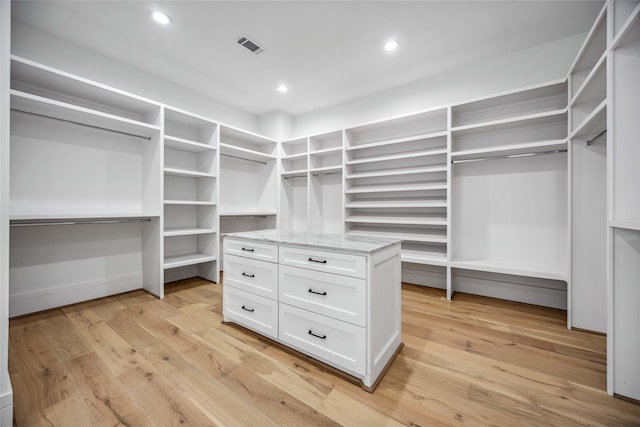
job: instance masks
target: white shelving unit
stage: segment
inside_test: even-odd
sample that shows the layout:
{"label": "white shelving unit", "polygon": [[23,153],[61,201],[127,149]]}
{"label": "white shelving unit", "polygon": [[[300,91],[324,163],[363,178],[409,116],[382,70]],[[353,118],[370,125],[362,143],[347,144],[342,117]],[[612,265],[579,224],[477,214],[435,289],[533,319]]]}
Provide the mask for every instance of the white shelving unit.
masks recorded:
{"label": "white shelving unit", "polygon": [[[275,140],[227,126],[220,125],[220,171],[219,175],[220,185],[219,210],[220,220],[220,240],[226,233],[245,231],[250,231],[277,228],[278,207],[277,168],[278,155],[277,150],[278,144]],[[223,260],[219,260],[221,268]]]}
{"label": "white shelving unit", "polygon": [[309,212],[309,202],[308,198],[309,186],[309,164],[308,137],[287,141],[280,143],[280,206],[279,229],[286,231],[307,231],[309,224],[308,216]]}
{"label": "white shelving unit", "polygon": [[161,167],[161,109],[159,104],[14,56],[11,61],[11,185],[10,216],[11,222],[10,317],[130,290],[143,288],[161,297]]}
{"label": "white shelving unit", "polygon": [[164,209],[164,283],[196,276],[215,282],[219,282],[219,269],[217,263],[219,248],[217,208],[218,137],[219,127],[215,122],[177,109],[164,107],[164,192],[165,196]]}
{"label": "white shelving unit", "polygon": [[399,237],[403,239],[402,248],[403,268],[407,263],[439,266],[446,265],[448,249],[447,234],[448,223],[447,178],[447,109],[438,109],[421,113],[347,129],[345,133],[345,220],[347,233],[352,234]]}
{"label": "white shelving unit", "polygon": [[[563,80],[452,106],[451,119],[451,159],[453,163],[451,190],[451,243],[452,291],[463,291],[562,308],[566,307],[566,282],[568,274],[567,214],[567,84]],[[470,278],[474,272],[492,273],[482,280],[494,280],[495,286],[480,286]],[[552,289],[557,298],[550,298],[543,293],[536,295],[529,286]],[[511,283],[507,288],[499,286],[500,282]],[[539,283],[531,282],[530,278],[539,279]]]}
{"label": "white shelving unit", "polygon": [[607,335],[608,393],[640,400],[640,369],[636,359],[640,351],[640,339],[638,333],[640,326],[640,313],[637,308],[637,303],[640,299],[640,193],[638,189],[640,182],[640,145],[638,141],[640,126],[637,113],[640,109],[640,1],[609,1],[609,38],[607,62],[607,131],[608,233],[607,237],[608,249],[608,310]]}
{"label": "white shelving unit", "polygon": [[605,333],[606,329],[606,217],[606,155],[607,139],[605,135],[607,110],[606,83],[607,59],[607,5],[604,5],[575,60],[569,71],[569,100],[570,172],[570,204],[571,268],[569,282],[568,314],[567,318],[568,326]]}

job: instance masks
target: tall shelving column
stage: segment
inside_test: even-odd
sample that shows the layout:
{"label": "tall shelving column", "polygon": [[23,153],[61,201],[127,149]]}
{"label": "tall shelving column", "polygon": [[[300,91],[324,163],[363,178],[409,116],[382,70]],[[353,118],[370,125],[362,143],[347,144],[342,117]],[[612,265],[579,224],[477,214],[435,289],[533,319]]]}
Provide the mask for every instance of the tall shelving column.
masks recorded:
{"label": "tall shelving column", "polygon": [[212,121],[172,108],[164,107],[164,227],[163,231],[164,243],[164,283],[196,276],[215,282],[219,282],[219,270],[217,263],[219,249],[217,207],[218,133],[218,125]]}
{"label": "tall shelving column", "polygon": [[452,106],[451,113],[451,157],[452,167],[451,198],[451,260],[453,289],[466,292],[561,308],[566,308],[566,282],[568,274],[567,209],[567,85],[564,80],[545,84]]}
{"label": "tall shelving column", "polygon": [[606,329],[606,151],[607,142],[606,133],[607,99],[606,95],[607,33],[607,8],[606,3],[602,9],[569,71],[568,81],[569,87],[569,143],[570,235],[571,270],[568,285],[567,326],[605,333]]}
{"label": "tall shelving column", "polygon": [[[219,199],[220,237],[223,238],[226,233],[277,228],[278,192],[277,141],[263,136],[224,125],[220,125],[220,163],[219,184],[220,192]],[[220,268],[223,260],[220,259]]]}
{"label": "tall shelving column", "polygon": [[14,56],[11,65],[11,182],[10,215],[11,224],[10,317],[126,291],[143,288],[162,297],[161,208],[162,171],[161,166],[161,108],[159,104],[79,77]]}
{"label": "tall shelving column", "polygon": [[309,141],[309,205],[308,210],[309,214],[308,227],[309,232],[316,233],[344,233],[343,182],[343,131],[337,131],[325,134],[310,136]]}
{"label": "tall shelving column", "polygon": [[309,210],[308,201],[308,138],[305,137],[287,141],[280,142],[280,178],[281,182],[280,203],[279,229],[286,231],[307,231]]}
{"label": "tall shelving column", "polygon": [[640,300],[640,190],[640,144],[638,138],[640,134],[640,121],[637,116],[640,109],[640,1],[609,1],[609,22],[607,70],[607,90],[608,112],[607,120],[608,202],[608,246],[609,250],[608,293],[607,363],[608,393],[640,400],[640,366],[637,362],[637,357],[640,352],[640,312],[637,305]]}
{"label": "tall shelving column", "polygon": [[345,213],[346,233],[352,234],[384,236],[402,239],[402,256],[404,280],[417,282],[407,277],[412,269],[429,270],[431,277],[430,286],[446,288],[446,271],[441,271],[447,264],[448,243],[447,238],[447,108],[442,108],[413,115],[351,128],[345,131]]}

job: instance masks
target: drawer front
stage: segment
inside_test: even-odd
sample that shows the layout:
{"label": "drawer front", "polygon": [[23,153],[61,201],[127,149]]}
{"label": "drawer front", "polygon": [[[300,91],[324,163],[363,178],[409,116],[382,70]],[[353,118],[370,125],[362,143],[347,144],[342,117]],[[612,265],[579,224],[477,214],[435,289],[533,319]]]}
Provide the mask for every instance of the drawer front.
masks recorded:
{"label": "drawer front", "polygon": [[354,255],[318,250],[308,249],[293,247],[280,246],[279,260],[281,264],[311,269],[313,270],[361,278],[366,278],[366,260],[365,256]]}
{"label": "drawer front", "polygon": [[233,238],[225,238],[223,244],[223,249],[225,254],[237,255],[248,258],[277,263],[278,261],[278,246],[274,245],[231,239]]}
{"label": "drawer front", "polygon": [[234,288],[225,286],[223,289],[223,310],[224,320],[228,322],[233,322],[246,327],[271,338],[277,339],[278,335],[278,303],[276,301]]}
{"label": "drawer front", "polygon": [[361,279],[282,265],[279,270],[279,301],[285,303],[364,327],[366,316],[366,281]]}
{"label": "drawer front", "polygon": [[357,376],[365,375],[366,354],[365,347],[365,329],[354,325],[284,304],[280,302],[279,309],[279,337],[280,341],[310,356]]}
{"label": "drawer front", "polygon": [[278,264],[244,258],[234,255],[227,255],[224,260],[224,284],[235,287],[239,289],[277,300],[278,296]]}

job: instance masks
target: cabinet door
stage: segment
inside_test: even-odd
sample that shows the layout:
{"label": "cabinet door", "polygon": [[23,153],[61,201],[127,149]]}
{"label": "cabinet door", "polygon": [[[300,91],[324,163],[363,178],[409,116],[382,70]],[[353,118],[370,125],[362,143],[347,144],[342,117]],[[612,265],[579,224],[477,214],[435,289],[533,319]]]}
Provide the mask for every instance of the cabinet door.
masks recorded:
{"label": "cabinet door", "polygon": [[233,322],[252,330],[258,333],[274,339],[278,338],[278,303],[276,301],[231,287],[225,287],[223,294],[223,308],[224,320],[227,322]]}
{"label": "cabinet door", "polygon": [[280,341],[310,356],[357,376],[365,376],[366,366],[366,353],[365,349],[366,339],[365,329],[354,325],[284,304],[279,303],[279,335]]}
{"label": "cabinet door", "polygon": [[366,280],[298,268],[282,265],[279,271],[279,301],[285,303],[364,327],[366,320]]}
{"label": "cabinet door", "polygon": [[239,257],[235,255],[227,255],[224,259],[224,281],[225,285],[230,286],[246,291],[277,300],[278,296],[278,264]]}
{"label": "cabinet door", "polygon": [[319,271],[338,274],[360,278],[366,278],[366,257],[362,256],[311,249],[305,249],[294,247],[279,246],[279,258],[281,264],[304,268]]}

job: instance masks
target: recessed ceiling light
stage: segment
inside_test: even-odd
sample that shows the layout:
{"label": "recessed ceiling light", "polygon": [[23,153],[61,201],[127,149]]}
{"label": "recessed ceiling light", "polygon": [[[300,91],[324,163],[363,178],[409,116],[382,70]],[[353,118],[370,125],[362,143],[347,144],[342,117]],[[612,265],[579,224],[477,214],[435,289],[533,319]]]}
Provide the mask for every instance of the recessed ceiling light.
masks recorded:
{"label": "recessed ceiling light", "polygon": [[172,19],[166,14],[160,11],[156,10],[152,10],[150,13],[151,17],[157,22],[164,25],[167,25],[172,23]]}
{"label": "recessed ceiling light", "polygon": [[399,42],[396,40],[390,40],[385,43],[384,46],[385,51],[389,51],[390,52],[396,50],[399,46]]}
{"label": "recessed ceiling light", "polygon": [[288,87],[284,84],[279,84],[276,88],[277,91],[281,93],[286,93],[288,91]]}

